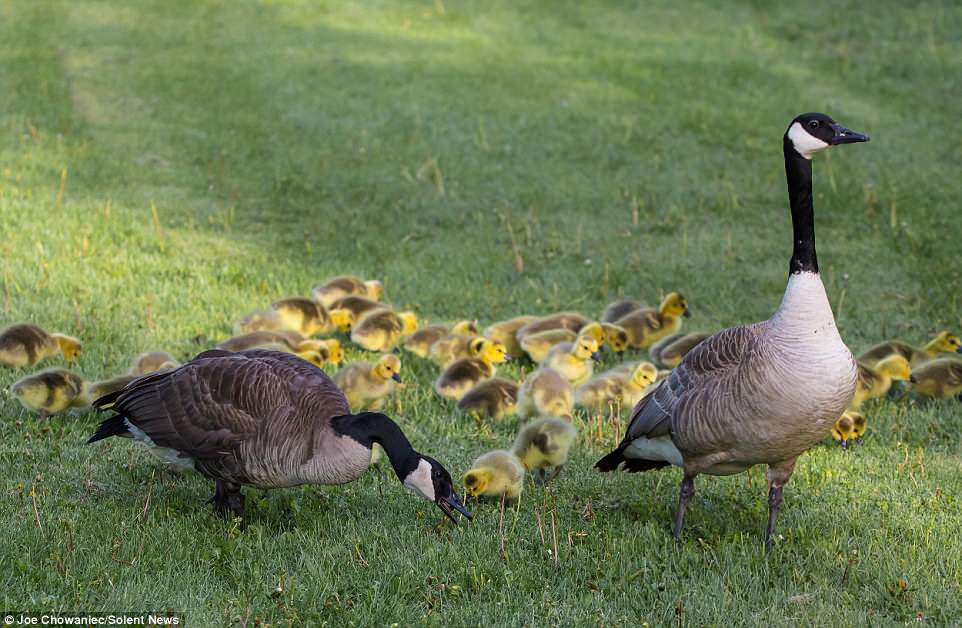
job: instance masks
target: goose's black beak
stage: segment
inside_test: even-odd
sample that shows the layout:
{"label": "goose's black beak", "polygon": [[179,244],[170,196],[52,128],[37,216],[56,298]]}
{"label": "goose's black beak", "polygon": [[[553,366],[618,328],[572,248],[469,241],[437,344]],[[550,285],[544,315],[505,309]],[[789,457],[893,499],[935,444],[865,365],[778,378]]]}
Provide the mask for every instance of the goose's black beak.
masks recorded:
{"label": "goose's black beak", "polygon": [[836,123],[832,123],[832,128],[834,132],[834,136],[830,143],[835,145],[851,143],[866,142],[870,140],[868,135],[855,132]]}
{"label": "goose's black beak", "polygon": [[396,373],[391,376],[391,379],[395,381],[396,382],[401,383],[402,381],[400,375],[397,373]]}
{"label": "goose's black beak", "polygon": [[469,521],[473,519],[471,514],[461,503],[456,492],[452,491],[451,495],[444,497],[439,497],[435,503],[450,520],[457,525],[458,521],[454,516],[453,511],[455,510],[465,516]]}

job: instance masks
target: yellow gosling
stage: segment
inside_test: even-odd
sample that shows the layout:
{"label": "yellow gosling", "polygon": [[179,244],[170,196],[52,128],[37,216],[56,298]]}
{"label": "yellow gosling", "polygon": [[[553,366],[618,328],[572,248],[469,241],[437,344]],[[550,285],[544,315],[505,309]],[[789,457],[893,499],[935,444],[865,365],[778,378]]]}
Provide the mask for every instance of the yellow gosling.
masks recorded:
{"label": "yellow gosling", "polygon": [[486,453],[477,458],[463,477],[463,482],[466,494],[470,497],[478,498],[485,497],[513,500],[520,496],[523,489],[523,483],[525,471],[523,466],[516,456],[510,452],[502,450],[495,450]]}
{"label": "yellow gosling", "polygon": [[61,353],[66,361],[70,362],[79,358],[82,348],[82,344],[77,338],[59,333],[50,333],[38,326],[28,323],[18,323],[7,327],[0,331],[0,365],[18,368],[22,368],[32,366],[48,357]]}
{"label": "yellow gosling", "polygon": [[390,309],[384,308],[368,313],[356,323],[351,333],[351,341],[369,351],[387,352],[393,350],[402,339],[416,332],[418,325],[416,313],[410,311],[402,312],[396,312]]}
{"label": "yellow gosling", "polygon": [[45,418],[72,408],[80,408],[90,406],[86,393],[86,384],[79,375],[63,368],[49,368],[25,377],[13,383],[10,387],[10,392],[26,409],[37,412],[40,418]]}
{"label": "yellow gosling", "polygon": [[477,419],[488,418],[499,420],[515,414],[518,396],[518,385],[510,380],[498,377],[495,377],[482,381],[470,389],[458,402],[458,408],[473,416]]}
{"label": "yellow gosling", "polygon": [[898,340],[892,340],[874,346],[858,356],[858,361],[873,366],[881,360],[891,355],[900,355],[909,360],[910,366],[914,367],[936,358],[943,353],[962,353],[962,341],[958,335],[947,331],[941,331],[924,347],[918,348]]}
{"label": "yellow gosling", "polygon": [[434,383],[434,387],[437,393],[443,397],[457,401],[461,399],[470,389],[482,381],[494,377],[496,370],[496,365],[504,362],[509,359],[503,346],[499,343],[485,339],[481,339],[477,357],[459,359],[447,366]]}
{"label": "yellow gosling", "polygon": [[352,412],[359,412],[365,410],[380,410],[386,397],[393,393],[400,382],[401,361],[395,354],[384,354],[376,363],[364,362],[356,362],[347,365],[334,374],[333,380],[344,393]]}
{"label": "yellow gosling", "polygon": [[483,333],[486,338],[501,343],[505,348],[509,356],[516,359],[523,357],[524,352],[520,345],[516,336],[517,331],[522,327],[536,320],[537,316],[526,315],[511,318],[507,320],[494,323],[486,328]]}
{"label": "yellow gosling", "polygon": [[537,417],[562,417],[571,418],[573,405],[573,388],[567,379],[552,368],[542,367],[529,374],[524,381],[519,391],[518,396],[517,411],[520,418],[527,419]]}
{"label": "yellow gosling", "polygon": [[636,349],[647,348],[663,337],[680,331],[682,323],[682,317],[690,316],[687,301],[680,293],[672,292],[666,296],[658,309],[643,308],[629,313],[614,322],[625,329],[629,338],[629,346]]}
{"label": "yellow gosling", "polygon": [[519,432],[512,448],[512,452],[528,472],[533,472],[538,479],[545,483],[557,477],[568,458],[571,447],[577,436],[577,430],[570,421],[554,418],[542,418],[526,424]]}
{"label": "yellow gosling", "polygon": [[588,380],[593,375],[593,363],[599,359],[597,340],[589,336],[584,336],[571,343],[562,343],[552,348],[541,365],[555,369],[573,385],[576,386]]}

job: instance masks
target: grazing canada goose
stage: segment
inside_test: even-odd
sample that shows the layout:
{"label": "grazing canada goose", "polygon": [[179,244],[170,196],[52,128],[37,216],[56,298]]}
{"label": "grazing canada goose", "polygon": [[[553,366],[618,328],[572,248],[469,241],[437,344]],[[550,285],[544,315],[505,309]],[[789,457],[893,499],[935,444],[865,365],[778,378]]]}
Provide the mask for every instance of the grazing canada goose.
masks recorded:
{"label": "grazing canada goose", "polygon": [[466,337],[472,337],[478,335],[477,321],[467,320],[460,320],[452,326],[442,325],[431,325],[420,329],[406,339],[404,343],[404,349],[422,358],[428,358],[432,347],[436,343],[449,336]]}
{"label": "grazing canada goose", "polygon": [[587,381],[593,375],[593,362],[600,360],[597,341],[590,336],[580,336],[574,342],[557,344],[549,351],[542,364],[556,370],[575,386]]}
{"label": "grazing canada goose", "polygon": [[355,321],[360,319],[369,312],[387,307],[384,303],[363,296],[353,295],[349,295],[336,300],[330,307],[331,311],[347,311],[352,313]]}
{"label": "grazing canada goose", "polygon": [[472,463],[471,468],[462,476],[466,494],[471,497],[487,497],[502,498],[510,500],[517,498],[522,492],[525,469],[516,456],[510,452],[502,450],[493,450],[480,456]]}
{"label": "grazing canada goose", "polygon": [[515,414],[518,395],[518,385],[510,380],[498,377],[493,377],[477,384],[461,397],[457,405],[460,409],[479,418],[492,418],[496,420]]}
{"label": "grazing canada goose", "polygon": [[369,362],[357,362],[346,365],[334,375],[334,381],[344,394],[352,411],[369,410],[380,410],[386,397],[393,393],[401,379],[400,375],[401,365],[400,359],[395,354],[386,354],[381,356],[377,362],[373,364]]}
{"label": "grazing canada goose", "polygon": [[375,442],[385,450],[400,481],[417,494],[434,503],[454,522],[453,509],[471,518],[458,499],[447,470],[434,459],[415,451],[396,423],[381,413],[351,414],[344,395],[323,371],[289,354],[259,350],[235,353],[214,350],[202,353],[182,367],[142,377],[123,390],[94,402],[99,409],[111,404],[115,414],[102,422],[88,444],[113,436],[131,437],[145,444],[172,465],[195,469],[215,482],[214,505],[218,511],[243,517],[244,499],[240,487],[248,485],[267,489],[308,484],[341,484],[358,479],[368,468]]}
{"label": "grazing canada goose", "polygon": [[843,449],[847,449],[848,442],[854,438],[854,427],[853,418],[850,412],[846,412],[839,417],[833,425],[831,432],[834,439],[840,443]]}
{"label": "grazing canada goose", "polygon": [[542,367],[529,374],[525,379],[519,391],[517,409],[519,417],[526,419],[537,417],[564,417],[571,418],[573,405],[573,389],[568,380],[553,368]]}
{"label": "grazing canada goose", "polygon": [[858,360],[866,365],[873,366],[879,361],[893,354],[898,354],[909,360],[910,366],[914,367],[937,357],[941,353],[962,353],[962,341],[958,336],[947,331],[943,331],[938,334],[923,348],[916,348],[902,341],[894,340],[875,345],[858,356]]}
{"label": "grazing canada goose", "polygon": [[665,297],[658,309],[646,308],[635,310],[618,319],[615,323],[626,330],[629,338],[629,346],[636,349],[646,348],[665,336],[678,332],[682,324],[682,317],[690,317],[687,300],[680,294],[676,292],[671,292]]}
{"label": "grazing canada goose", "polygon": [[482,338],[477,357],[459,359],[447,366],[436,380],[434,385],[435,389],[441,396],[458,401],[473,387],[483,380],[493,377],[497,371],[495,365],[504,362],[509,359],[502,344]]}
{"label": "grazing canada goose", "polygon": [[527,335],[547,330],[558,329],[567,329],[577,333],[583,327],[591,322],[587,317],[575,312],[561,312],[550,315],[541,317],[533,321],[528,323],[517,330],[516,337],[519,342]]}
{"label": "grazing canada goose", "polygon": [[[694,491],[694,478],[700,474],[726,475],[737,473],[757,464],[768,464],[769,516],[765,542],[771,543],[785,485],[791,477],[798,456],[822,439],[852,401],[857,381],[857,364],[840,336],[819,274],[815,248],[811,161],[813,154],[832,145],[867,141],[869,137],[850,131],[823,114],[811,113],[796,116],[782,138],[793,226],[793,248],[786,291],[778,309],[768,321],[722,330],[696,346],[667,377],[637,405],[621,445],[595,465],[602,471],[614,471],[623,465],[627,471],[647,471],[672,464],[683,467],[684,473],[673,528],[674,537],[680,540],[686,506]],[[812,369],[798,369],[799,364],[818,365]]]}
{"label": "grazing canada goose", "polygon": [[855,394],[849,408],[856,411],[866,400],[884,396],[890,391],[893,380],[908,381],[912,373],[908,360],[903,355],[893,354],[880,361],[873,367],[859,363],[858,368],[858,381]]}
{"label": "grazing canada goose", "polygon": [[536,320],[539,317],[528,315],[522,315],[507,320],[494,323],[484,329],[483,335],[487,338],[500,343],[505,347],[507,354],[511,357],[516,359],[524,356],[524,352],[519,343],[516,336],[518,330],[522,327]]}
{"label": "grazing canada goose", "polygon": [[368,298],[375,301],[379,301],[383,293],[383,283],[378,280],[363,280],[353,276],[346,275],[333,278],[313,288],[312,293],[313,298],[326,307],[331,307],[335,301],[341,298],[354,295]]}
{"label": "grazing canada goose", "polygon": [[612,323],[632,312],[642,309],[646,306],[636,300],[620,300],[607,305],[599,320],[604,323]]}
{"label": "grazing canada goose", "polygon": [[913,369],[910,379],[911,385],[910,390],[918,394],[935,399],[947,399],[957,395],[962,402],[962,361],[954,358],[939,358],[925,363]]}
{"label": "grazing canada goose", "polygon": [[143,353],[135,357],[128,372],[132,375],[142,375],[161,370],[179,367],[181,363],[168,353],[164,351],[152,351]]}
{"label": "grazing canada goose", "polygon": [[653,362],[660,367],[670,369],[675,367],[687,353],[701,342],[710,336],[710,334],[700,333],[676,333],[663,338],[650,347],[649,354]]}
{"label": "grazing canada goose", "polygon": [[418,327],[417,317],[414,312],[407,311],[399,313],[387,308],[384,308],[370,312],[357,322],[351,333],[351,341],[369,351],[387,352],[393,350],[401,339],[414,333]]}
{"label": "grazing canada goose", "polygon": [[37,412],[40,418],[45,418],[71,408],[80,408],[90,406],[85,393],[86,386],[84,380],[78,375],[66,369],[56,367],[43,370],[25,377],[13,383],[10,387],[10,391],[26,409]]}
{"label": "grazing canada goose", "polygon": [[477,335],[451,333],[435,341],[429,348],[428,357],[434,363],[443,368],[462,358],[477,357],[486,342],[492,342],[488,339]]}
{"label": "grazing canada goose", "polygon": [[611,404],[617,403],[621,409],[632,408],[644,395],[648,389],[656,380],[658,372],[656,367],[651,362],[639,362],[633,370],[626,372],[622,370],[612,370],[601,374],[578,386],[575,391],[575,403],[593,413],[601,413],[607,410]]}
{"label": "grazing canada goose", "polygon": [[545,483],[557,477],[568,458],[570,449],[577,435],[577,430],[570,421],[556,418],[542,418],[526,424],[519,432],[512,448],[512,452],[529,472],[534,471],[541,482]]}
{"label": "grazing canada goose", "polygon": [[18,323],[7,327],[0,331],[0,364],[7,366],[20,368],[32,366],[40,361],[57,353],[62,353],[67,362],[77,360],[81,351],[82,345],[78,339],[59,333],[49,333],[38,326],[28,323]]}
{"label": "grazing canada goose", "polygon": [[316,334],[338,331],[344,333],[349,333],[355,322],[355,316],[350,310],[342,309],[329,310],[324,306],[310,299],[301,297],[290,297],[275,302],[270,306],[280,317],[283,329],[294,330],[306,337],[310,337]]}

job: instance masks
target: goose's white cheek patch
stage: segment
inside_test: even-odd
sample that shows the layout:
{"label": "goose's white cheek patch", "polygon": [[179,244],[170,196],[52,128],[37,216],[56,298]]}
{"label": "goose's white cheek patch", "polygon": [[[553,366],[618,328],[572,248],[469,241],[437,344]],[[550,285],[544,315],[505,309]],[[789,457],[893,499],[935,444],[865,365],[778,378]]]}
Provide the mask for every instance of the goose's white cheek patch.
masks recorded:
{"label": "goose's white cheek patch", "polygon": [[427,461],[422,459],[415,470],[408,474],[404,481],[405,486],[425,499],[429,501],[435,501],[435,494],[434,485],[432,479],[432,467]]}
{"label": "goose's white cheek patch", "polygon": [[831,146],[822,140],[811,135],[797,122],[794,122],[791,126],[788,132],[788,137],[792,142],[795,150],[805,158],[810,160],[815,153]]}

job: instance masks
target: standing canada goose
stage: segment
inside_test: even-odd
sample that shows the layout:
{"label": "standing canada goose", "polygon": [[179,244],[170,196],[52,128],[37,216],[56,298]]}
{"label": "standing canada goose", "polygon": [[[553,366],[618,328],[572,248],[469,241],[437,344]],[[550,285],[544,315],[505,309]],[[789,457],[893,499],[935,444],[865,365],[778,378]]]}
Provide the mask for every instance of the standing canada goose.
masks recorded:
{"label": "standing canada goose", "polygon": [[367,410],[380,410],[386,397],[394,392],[397,384],[401,382],[400,372],[401,368],[401,361],[395,354],[385,354],[374,364],[367,362],[354,362],[344,367],[335,374],[333,380],[344,394],[351,409],[356,411]]}
{"label": "standing canada goose", "polygon": [[862,363],[858,363],[858,381],[854,397],[849,408],[856,411],[865,401],[886,395],[891,387],[893,380],[908,381],[912,373],[908,360],[902,355],[894,354],[885,358],[872,367]]}
{"label": "standing canada goose", "polygon": [[20,368],[32,366],[42,360],[57,353],[62,353],[66,361],[73,361],[78,358],[82,347],[81,342],[76,338],[59,333],[49,333],[38,326],[28,323],[18,323],[7,327],[0,331],[0,365]]}
{"label": "standing canada goose", "polygon": [[525,379],[519,391],[517,408],[518,416],[524,419],[538,417],[564,417],[571,418],[573,405],[573,389],[568,380],[553,368],[542,367],[529,374]]}
{"label": "standing canada goose", "polygon": [[947,331],[943,331],[938,334],[923,348],[916,348],[902,341],[894,340],[875,345],[858,356],[859,361],[872,367],[879,361],[893,354],[898,354],[909,360],[910,366],[914,367],[937,357],[941,353],[962,353],[962,341],[958,336]]}
{"label": "standing canada goose", "polygon": [[840,443],[843,449],[847,449],[848,442],[854,438],[854,424],[851,412],[845,412],[840,416],[832,426],[831,433],[834,439]]}
{"label": "standing canada goose", "polygon": [[10,387],[10,391],[26,409],[37,412],[40,418],[45,418],[72,408],[81,408],[89,406],[89,401],[86,395],[86,384],[80,376],[66,369],[53,367],[27,376],[13,383]]}
{"label": "standing canada goose", "polygon": [[516,333],[516,337],[519,342],[527,335],[547,330],[558,329],[567,329],[577,333],[583,327],[591,322],[587,317],[575,312],[560,312],[550,315],[541,317],[519,328]]}
{"label": "standing canada goose", "polygon": [[442,325],[432,325],[421,328],[404,341],[404,349],[422,358],[428,358],[430,350],[435,343],[448,336],[474,336],[478,335],[477,321],[467,320],[460,320],[452,326]]}
{"label": "standing canada goose", "polygon": [[910,390],[918,394],[935,399],[947,399],[957,395],[962,402],[962,361],[954,358],[940,358],[925,363],[918,367],[913,369],[910,379],[911,385]]}
{"label": "standing canada goose", "polygon": [[161,370],[179,367],[181,363],[168,353],[164,351],[152,351],[143,353],[135,357],[129,370],[129,374],[134,375],[142,375]]}
{"label": "standing canada goose", "polygon": [[427,357],[434,363],[443,368],[460,359],[465,358],[477,357],[486,343],[491,341],[484,337],[471,334],[450,333],[440,338],[430,345]]}
{"label": "standing canada goose", "polygon": [[555,369],[566,378],[574,387],[590,379],[593,373],[593,362],[600,360],[597,341],[592,336],[579,336],[574,342],[558,344],[550,350],[541,365]]}
{"label": "standing canada goose", "polygon": [[271,307],[280,317],[282,324],[282,328],[296,331],[306,337],[310,337],[316,334],[337,331],[344,333],[350,332],[355,322],[354,314],[347,309],[329,310],[324,306],[311,299],[300,297],[289,297],[272,303]]}
{"label": "standing canada goose", "polygon": [[509,359],[502,344],[483,339],[477,357],[459,359],[447,366],[441,373],[435,382],[434,388],[441,396],[458,401],[473,387],[480,382],[494,376],[496,372],[496,365],[504,362]]}
{"label": "standing canada goose", "polygon": [[575,392],[575,403],[593,413],[601,413],[607,410],[612,403],[618,403],[620,408],[633,408],[638,401],[642,398],[648,389],[656,380],[658,371],[654,364],[647,362],[641,362],[632,370],[627,372],[619,369],[614,369],[601,374],[578,386]]}
{"label": "standing canada goose", "polygon": [[604,310],[600,318],[600,322],[612,323],[632,312],[645,308],[642,303],[634,300],[620,300],[610,303]]}
{"label": "standing canada goose", "polygon": [[[793,226],[793,249],[786,291],[778,309],[768,321],[722,330],[696,346],[666,378],[636,406],[623,442],[595,465],[602,471],[614,471],[623,465],[627,471],[645,471],[675,464],[685,470],[672,532],[677,540],[681,535],[686,506],[694,491],[694,478],[700,474],[730,475],[758,464],[768,464],[769,508],[766,543],[771,544],[784,488],[792,475],[797,457],[822,439],[853,399],[857,380],[857,364],[840,336],[818,270],[815,246],[811,157],[831,145],[868,141],[868,137],[848,130],[824,114],[810,113],[796,116],[783,137],[783,148]],[[798,369],[799,364],[817,365],[817,369]]]}
{"label": "standing canada goose", "polygon": [[357,295],[349,295],[336,300],[329,306],[331,311],[340,310],[348,311],[353,314],[355,321],[361,318],[370,311],[385,308],[385,304],[376,300]]}
{"label": "standing canada goose", "polygon": [[646,348],[665,336],[675,333],[682,327],[682,317],[690,317],[687,300],[680,294],[676,292],[671,292],[664,298],[658,309],[646,308],[635,310],[616,320],[615,324],[625,329],[629,338],[629,346],[636,349]]}
{"label": "standing canada goose", "polygon": [[358,479],[368,468],[375,442],[385,450],[400,482],[420,496],[434,503],[454,522],[453,509],[471,518],[459,501],[448,472],[434,459],[415,451],[396,423],[381,413],[351,414],[344,395],[323,371],[292,355],[260,350],[236,353],[214,350],[202,353],[182,367],[141,377],[123,390],[94,402],[99,409],[111,404],[115,414],[102,422],[88,444],[113,436],[130,437],[144,443],[172,465],[195,469],[216,483],[213,501],[217,511],[243,517],[244,503],[241,487],[277,488],[308,484],[342,484]]}
{"label": "standing canada goose", "polygon": [[493,450],[480,456],[473,462],[471,468],[462,476],[466,494],[471,497],[492,497],[512,500],[518,497],[522,491],[525,469],[514,453],[502,450]]}
{"label": "standing canada goose", "polygon": [[491,418],[499,420],[515,413],[518,396],[518,384],[498,376],[482,381],[470,389],[458,402],[458,408],[478,418]]}
{"label": "standing canada goose", "polygon": [[701,342],[710,336],[710,334],[700,333],[676,333],[663,338],[650,347],[649,354],[653,362],[659,367],[670,369],[675,367],[687,353]]}
{"label": "standing canada goose", "polygon": [[378,280],[363,280],[353,276],[346,275],[333,278],[313,288],[312,293],[313,298],[326,307],[331,307],[336,300],[347,296],[355,295],[365,297],[375,301],[379,301],[383,293],[383,283]]}
{"label": "standing canada goose", "polygon": [[482,335],[491,340],[501,343],[505,348],[509,356],[515,359],[520,358],[524,356],[524,352],[521,348],[516,336],[518,330],[529,323],[535,321],[538,317],[530,315],[520,315],[507,320],[494,323],[485,328]]}
{"label": "standing canada goose", "polygon": [[545,483],[557,477],[568,458],[570,449],[577,435],[577,430],[570,421],[556,418],[543,418],[531,422],[522,427],[512,447],[512,452],[529,472],[534,471],[541,482]]}
{"label": "standing canada goose", "polygon": [[371,351],[387,352],[393,350],[401,339],[414,333],[418,327],[417,317],[414,312],[407,311],[399,313],[387,308],[383,308],[368,313],[358,321],[351,333],[351,341],[365,349]]}

